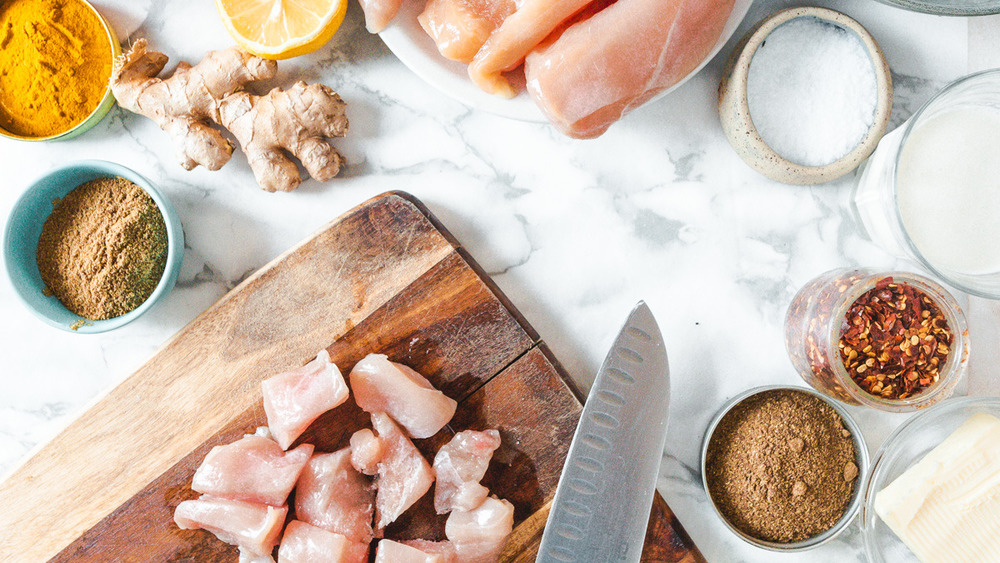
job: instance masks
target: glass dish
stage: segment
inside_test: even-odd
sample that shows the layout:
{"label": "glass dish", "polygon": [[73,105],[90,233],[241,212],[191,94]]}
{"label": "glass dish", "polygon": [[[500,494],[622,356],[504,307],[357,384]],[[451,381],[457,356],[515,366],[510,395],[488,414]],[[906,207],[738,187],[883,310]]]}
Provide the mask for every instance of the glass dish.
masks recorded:
{"label": "glass dish", "polygon": [[[838,269],[823,274],[806,284],[794,297],[786,315],[785,326],[786,349],[795,368],[806,382],[830,397],[854,405],[862,405],[889,412],[907,412],[930,406],[950,396],[967,369],[969,349],[967,321],[964,314],[952,295],[940,285],[925,277],[906,272],[880,272],[870,269]],[[845,368],[839,349],[842,325],[848,311],[859,297],[876,286],[876,282],[888,277],[923,292],[938,306],[952,334],[951,351],[939,372],[939,380],[921,391],[905,399],[886,399],[867,392],[856,383]]]}
{"label": "glass dish", "polygon": [[972,415],[981,412],[1000,417],[1000,398],[962,398],[948,400],[909,419],[893,432],[875,455],[866,489],[861,515],[864,546],[868,561],[874,563],[918,562],[919,561],[878,516],[874,509],[875,495],[944,440]]}

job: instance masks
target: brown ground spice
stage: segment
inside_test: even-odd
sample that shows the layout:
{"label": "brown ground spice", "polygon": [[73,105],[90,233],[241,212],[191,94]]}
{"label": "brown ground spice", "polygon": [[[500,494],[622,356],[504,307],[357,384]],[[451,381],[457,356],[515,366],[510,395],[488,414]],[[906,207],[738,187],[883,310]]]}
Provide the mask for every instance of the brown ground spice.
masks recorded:
{"label": "brown ground spice", "polygon": [[711,496],[725,518],[736,527],[752,537],[772,542],[787,543],[805,540],[831,528],[845,512],[851,498],[858,472],[854,443],[836,411],[822,400],[800,391],[774,390],[755,395],[737,405],[720,421],[710,441],[706,459],[706,476]]}
{"label": "brown ground spice", "polygon": [[142,188],[123,178],[103,178],[83,184],[55,203],[55,208],[44,224],[37,251],[37,258],[41,276],[49,292],[57,297],[69,310],[89,320],[107,319],[122,315],[138,307],[152,294],[164,271],[167,254],[167,233],[163,218],[154,201]]}

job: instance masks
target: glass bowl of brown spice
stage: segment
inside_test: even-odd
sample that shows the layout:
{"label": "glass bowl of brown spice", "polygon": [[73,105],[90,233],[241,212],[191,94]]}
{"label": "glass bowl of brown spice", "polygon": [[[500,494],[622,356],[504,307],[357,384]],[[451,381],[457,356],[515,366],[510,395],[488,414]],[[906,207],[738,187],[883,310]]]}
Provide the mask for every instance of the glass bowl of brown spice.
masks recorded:
{"label": "glass bowl of brown spice", "polygon": [[183,258],[184,238],[179,217],[167,198],[148,180],[126,167],[103,161],[83,161],[60,167],[44,175],[28,187],[12,208],[4,233],[3,254],[5,268],[17,295],[34,314],[49,325],[81,333],[99,333],[123,326],[140,316],[173,287]]}
{"label": "glass bowl of brown spice", "polygon": [[727,402],[708,426],[702,448],[701,470],[703,483],[711,505],[727,527],[748,543],[771,551],[801,551],[816,547],[834,538],[852,522],[861,505],[869,460],[867,447],[859,427],[843,408],[810,389],[781,386],[765,386],[748,390]]}

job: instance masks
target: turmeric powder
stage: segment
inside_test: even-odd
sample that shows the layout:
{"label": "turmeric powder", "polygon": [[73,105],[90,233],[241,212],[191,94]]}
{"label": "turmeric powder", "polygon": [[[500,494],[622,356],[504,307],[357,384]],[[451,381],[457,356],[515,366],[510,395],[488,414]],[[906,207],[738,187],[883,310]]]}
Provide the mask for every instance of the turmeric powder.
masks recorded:
{"label": "turmeric powder", "polygon": [[88,5],[79,0],[13,0],[0,2],[0,128],[16,135],[31,137],[47,137],[67,131],[87,118],[100,104],[108,86],[113,64],[112,46],[102,20]]}

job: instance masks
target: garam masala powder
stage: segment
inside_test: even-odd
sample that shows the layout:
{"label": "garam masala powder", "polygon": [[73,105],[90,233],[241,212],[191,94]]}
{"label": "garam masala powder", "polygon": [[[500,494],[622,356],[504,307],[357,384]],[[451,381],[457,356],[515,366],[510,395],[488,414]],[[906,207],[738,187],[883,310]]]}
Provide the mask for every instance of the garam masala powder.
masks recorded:
{"label": "garam masala powder", "polygon": [[142,188],[123,178],[102,178],[81,185],[55,203],[54,210],[44,224],[37,250],[37,260],[42,279],[49,291],[72,312],[88,320],[101,320],[120,316],[138,307],[152,294],[165,269],[168,247],[166,226],[161,213],[153,200]]}
{"label": "garam masala powder", "polygon": [[706,457],[706,479],[711,497],[721,513],[732,525],[752,537],[778,543],[788,543],[802,541],[832,528],[845,512],[852,497],[858,472],[855,446],[838,413],[822,400],[809,394],[792,390],[776,389],[751,396],[738,404],[723,417],[711,437]]}

